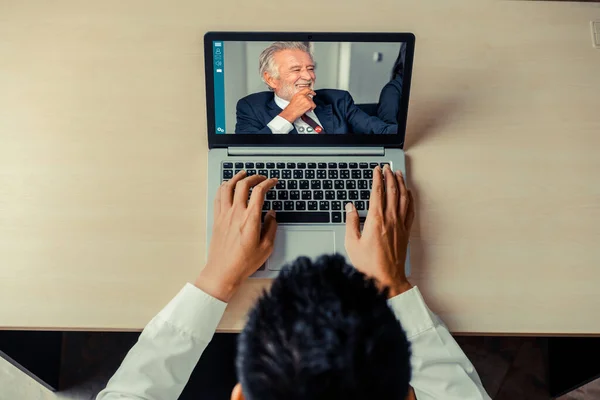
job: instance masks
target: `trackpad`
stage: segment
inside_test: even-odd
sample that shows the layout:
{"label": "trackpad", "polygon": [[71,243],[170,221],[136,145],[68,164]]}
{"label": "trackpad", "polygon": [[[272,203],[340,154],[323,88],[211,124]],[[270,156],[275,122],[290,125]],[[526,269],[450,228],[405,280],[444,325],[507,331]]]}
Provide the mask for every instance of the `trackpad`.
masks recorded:
{"label": "trackpad", "polygon": [[320,255],[335,253],[335,232],[326,230],[318,230],[286,228],[278,231],[275,240],[273,253],[266,263],[269,270],[281,270],[286,264],[291,262],[300,256],[305,256],[313,260]]}

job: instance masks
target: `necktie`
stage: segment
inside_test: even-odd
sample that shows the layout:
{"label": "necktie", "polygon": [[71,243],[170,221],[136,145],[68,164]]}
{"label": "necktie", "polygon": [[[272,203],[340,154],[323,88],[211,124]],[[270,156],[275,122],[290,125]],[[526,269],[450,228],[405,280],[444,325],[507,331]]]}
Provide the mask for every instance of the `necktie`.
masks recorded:
{"label": "necktie", "polygon": [[319,134],[324,133],[323,128],[314,120],[305,114],[300,117],[305,123],[306,123],[313,128],[315,132]]}

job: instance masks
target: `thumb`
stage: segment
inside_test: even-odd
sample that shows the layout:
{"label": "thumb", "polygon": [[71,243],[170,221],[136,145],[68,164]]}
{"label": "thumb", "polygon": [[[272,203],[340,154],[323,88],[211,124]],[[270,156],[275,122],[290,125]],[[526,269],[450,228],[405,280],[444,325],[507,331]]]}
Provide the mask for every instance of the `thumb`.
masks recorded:
{"label": "thumb", "polygon": [[273,247],[277,229],[278,224],[277,224],[275,211],[271,210],[265,215],[264,221],[261,238],[261,245],[267,248],[271,248]]}
{"label": "thumb", "polygon": [[348,202],[345,207],[346,213],[346,234],[345,239],[347,243],[352,240],[359,239],[361,235],[360,232],[360,221],[358,213],[352,202]]}

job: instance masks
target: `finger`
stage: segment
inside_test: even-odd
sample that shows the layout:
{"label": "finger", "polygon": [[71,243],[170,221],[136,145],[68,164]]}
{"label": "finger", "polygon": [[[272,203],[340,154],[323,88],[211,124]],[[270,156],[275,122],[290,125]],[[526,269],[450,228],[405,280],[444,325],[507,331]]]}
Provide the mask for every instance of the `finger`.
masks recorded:
{"label": "finger", "polygon": [[347,203],[345,208],[346,212],[346,227],[345,240],[346,246],[353,241],[360,238],[361,235],[360,230],[360,219],[355,207],[352,202]]}
{"label": "finger", "polygon": [[409,201],[407,189],[404,180],[402,173],[399,169],[396,173],[396,178],[400,192],[400,198],[399,209],[400,217],[402,221],[406,221],[407,211]]}
{"label": "finger", "polygon": [[413,222],[415,217],[415,205],[414,198],[412,192],[413,191],[408,190],[408,207],[405,225],[406,231],[410,232],[412,227]]}
{"label": "finger", "polygon": [[383,170],[384,171],[386,199],[385,203],[386,211],[385,209],[386,216],[390,218],[390,220],[397,220],[399,216],[398,213],[398,200],[399,194],[398,183],[396,178],[393,173],[388,164],[386,164]]}
{"label": "finger", "polygon": [[310,108],[306,111],[313,111],[317,107],[315,103],[311,100],[310,103]]}
{"label": "finger", "polygon": [[277,184],[277,178],[270,178],[272,179],[267,179],[257,185],[253,188],[251,197],[248,206],[249,210],[251,208],[257,210],[261,213],[262,212],[262,208],[265,198],[266,193],[271,189]]}
{"label": "finger", "polygon": [[235,186],[235,192],[234,197],[233,204],[238,205],[242,207],[246,207],[249,195],[250,188],[265,180],[266,177],[258,175],[253,175],[242,180],[238,182]]}
{"label": "finger", "polygon": [[221,209],[225,209],[231,207],[233,201],[234,195],[234,190],[238,182],[245,178],[246,174],[246,170],[242,170],[235,175],[234,175],[232,179],[225,183],[221,185]]}
{"label": "finger", "polygon": [[262,248],[268,251],[268,253],[265,258],[265,260],[269,257],[273,249],[278,225],[276,219],[276,214],[274,210],[270,210],[266,214],[262,230],[261,239],[261,244]]}
{"label": "finger", "polygon": [[383,183],[381,171],[380,166],[376,166],[373,172],[373,182],[370,197],[370,202],[368,214],[382,214],[384,209],[384,204]]}

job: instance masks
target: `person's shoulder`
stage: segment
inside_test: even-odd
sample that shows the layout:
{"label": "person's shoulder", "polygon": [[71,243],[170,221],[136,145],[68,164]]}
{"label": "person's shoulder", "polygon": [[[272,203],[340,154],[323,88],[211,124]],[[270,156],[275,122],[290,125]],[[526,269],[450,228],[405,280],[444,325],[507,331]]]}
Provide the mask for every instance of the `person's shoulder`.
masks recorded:
{"label": "person's shoulder", "polygon": [[242,98],[238,101],[238,105],[245,103],[252,104],[252,105],[259,104],[265,104],[269,101],[273,99],[273,92],[267,91],[253,93]]}
{"label": "person's shoulder", "polygon": [[319,89],[315,91],[317,95],[316,98],[328,103],[337,101],[342,100],[351,100],[352,98],[349,92],[345,90],[335,89]]}

